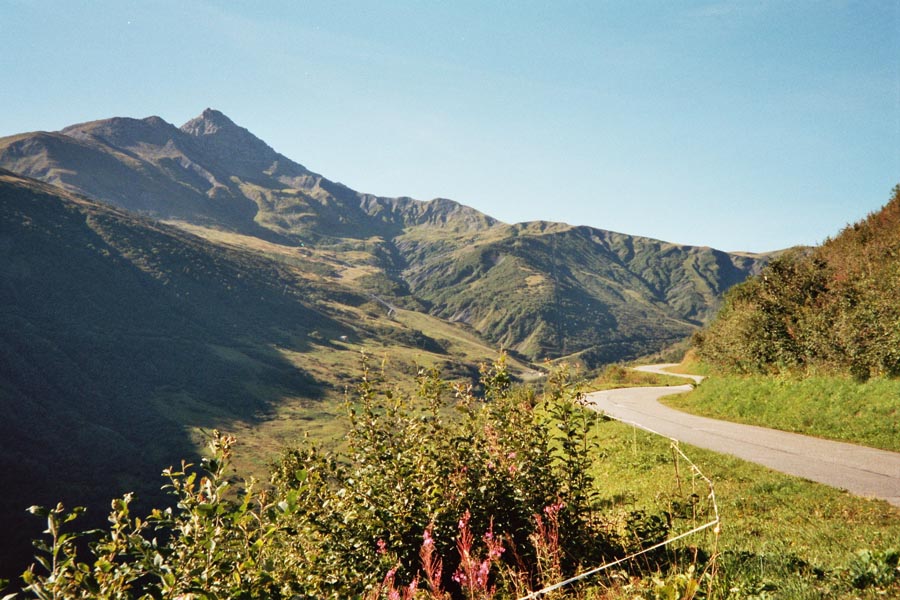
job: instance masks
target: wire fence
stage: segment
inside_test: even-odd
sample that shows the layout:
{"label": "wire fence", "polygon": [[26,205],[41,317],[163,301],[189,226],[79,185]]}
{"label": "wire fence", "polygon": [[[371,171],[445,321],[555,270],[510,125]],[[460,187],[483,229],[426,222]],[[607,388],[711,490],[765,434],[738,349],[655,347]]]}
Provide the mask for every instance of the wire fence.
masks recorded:
{"label": "wire fence", "polygon": [[720,516],[713,483],[681,449],[678,440],[665,436],[651,429],[630,421],[620,421],[658,436],[665,437],[670,440],[672,449],[676,456],[676,478],[679,478],[677,467],[677,460],[679,456],[687,462],[693,475],[701,480],[707,485],[708,497],[712,512],[711,520],[690,530],[619,559],[601,565],[583,572],[568,579],[532,592],[517,599],[520,600],[533,600],[557,590],[595,575],[609,569],[670,545],[701,532],[712,528],[717,540],[720,532]]}

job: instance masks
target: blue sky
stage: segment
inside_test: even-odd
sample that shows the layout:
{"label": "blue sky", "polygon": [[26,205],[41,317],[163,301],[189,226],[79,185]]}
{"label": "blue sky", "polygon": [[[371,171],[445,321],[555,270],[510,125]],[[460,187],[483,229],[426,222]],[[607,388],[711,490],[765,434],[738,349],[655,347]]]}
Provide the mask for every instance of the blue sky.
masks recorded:
{"label": "blue sky", "polygon": [[508,222],[545,219],[730,250],[762,251],[818,242],[884,204],[900,178],[900,3],[894,1],[703,1],[473,2],[465,1],[281,2],[0,0],[0,136],[31,130],[56,130],[73,123],[115,116],[160,116],[178,126],[210,106],[219,109],[298,163],[360,191],[420,198],[449,197]]}

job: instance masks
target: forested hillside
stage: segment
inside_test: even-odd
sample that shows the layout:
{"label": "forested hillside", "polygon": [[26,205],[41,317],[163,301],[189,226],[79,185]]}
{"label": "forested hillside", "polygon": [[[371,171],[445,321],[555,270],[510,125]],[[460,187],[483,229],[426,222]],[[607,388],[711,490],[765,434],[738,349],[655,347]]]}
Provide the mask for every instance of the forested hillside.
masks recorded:
{"label": "forested hillside", "polygon": [[727,294],[723,308],[709,328],[694,337],[700,357],[726,371],[741,373],[809,372],[848,373],[861,380],[874,376],[900,376],[900,186],[896,186],[892,197],[885,206],[812,250],[794,250],[776,259],[759,275],[735,287]]}

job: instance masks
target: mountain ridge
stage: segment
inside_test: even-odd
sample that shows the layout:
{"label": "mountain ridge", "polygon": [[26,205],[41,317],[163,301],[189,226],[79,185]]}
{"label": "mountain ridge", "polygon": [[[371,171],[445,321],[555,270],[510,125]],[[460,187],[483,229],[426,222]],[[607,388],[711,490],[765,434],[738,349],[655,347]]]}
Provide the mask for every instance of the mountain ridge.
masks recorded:
{"label": "mountain ridge", "polygon": [[[396,204],[433,207],[438,205],[451,206],[474,212],[490,224],[505,224],[482,212],[450,199],[439,197],[428,200],[413,199],[407,196],[388,197],[359,192],[341,183],[332,181],[277,152],[262,140],[245,128],[241,127],[222,112],[212,108],[206,108],[202,113],[178,127],[157,116],[142,118],[116,117],[91,121],[68,126],[57,132],[37,132],[18,134],[0,139],[0,162],[12,171],[39,179],[44,177],[32,175],[27,168],[12,168],[5,147],[12,140],[33,135],[57,133],[78,140],[106,144],[122,152],[134,155],[137,143],[149,141],[144,138],[129,140],[122,140],[122,130],[133,134],[136,128],[159,134],[162,130],[170,133],[181,132],[204,148],[208,154],[218,154],[215,158],[224,159],[238,157],[258,167],[266,166],[254,174],[274,178],[281,183],[301,189],[320,189],[339,197],[348,193],[357,196],[363,209]],[[520,226],[535,224],[543,226],[589,227],[602,231],[609,231],[597,227],[544,221],[532,221],[510,224]],[[156,139],[155,145],[168,146],[181,141],[171,136]],[[156,153],[145,153],[142,159],[153,158]],[[760,255],[759,253],[728,252],[732,254]]]}
{"label": "mountain ridge", "polygon": [[472,327],[486,340],[538,361],[604,346],[591,363],[635,357],[686,336],[707,319],[725,289],[762,267],[768,258],[676,244],[589,227],[542,221],[505,224],[475,209],[443,197],[425,201],[404,197],[390,198],[362,193],[330,180],[285,157],[219,111],[209,108],[179,128],[155,116],[143,119],[113,118],[68,126],[60,132],[0,138],[0,166],[124,208],[161,219],[232,231],[294,247],[328,248],[343,255],[346,263],[376,270],[357,282],[369,293]]}

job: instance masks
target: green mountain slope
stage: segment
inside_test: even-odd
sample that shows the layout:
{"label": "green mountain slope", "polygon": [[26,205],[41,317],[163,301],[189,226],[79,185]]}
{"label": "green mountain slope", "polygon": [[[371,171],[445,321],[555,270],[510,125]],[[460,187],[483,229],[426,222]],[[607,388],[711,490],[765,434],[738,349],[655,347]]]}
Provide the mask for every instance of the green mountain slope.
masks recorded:
{"label": "green mountain slope", "polygon": [[789,253],[778,258],[758,276],[743,283],[728,293],[726,302],[716,319],[696,340],[701,357],[725,370],[743,373],[761,373],[787,371],[849,373],[860,379],[876,376],[900,376],[900,189],[898,185],[889,202],[881,209],[812,250]]}
{"label": "green mountain slope", "polygon": [[595,229],[545,223],[505,224],[450,200],[417,201],[407,198],[384,198],[363,194],[318,175],[284,157],[218,111],[208,109],[178,129],[155,116],[140,120],[118,118],[75,125],[56,133],[34,133],[0,139],[0,166],[126,208],[194,227],[202,235],[214,235],[217,229],[263,239],[287,248],[299,246],[329,252],[337,263],[363,269],[366,275],[344,280],[360,293],[465,324],[489,343],[502,345],[533,361],[576,354],[589,365],[635,357],[658,349],[689,334],[714,311],[724,290],[760,269],[768,257],[726,254],[706,248],[687,247]]}
{"label": "green mountain slope", "polygon": [[730,255],[707,248],[686,247],[588,228],[546,223],[532,223],[495,228],[490,237],[484,236],[450,250],[443,248],[421,249],[429,243],[427,235],[414,230],[398,238],[397,244],[410,265],[403,274],[413,294],[428,303],[432,312],[451,321],[463,321],[493,341],[534,359],[577,354],[590,365],[646,354],[686,336],[714,310],[722,290],[743,279],[760,264],[758,259]]}
{"label": "green mountain slope", "polygon": [[496,355],[472,337],[428,316],[392,315],[371,298],[341,284],[332,271],[338,266],[327,256],[257,240],[259,247],[249,250],[236,243],[215,242],[0,169],[0,411],[0,485],[5,490],[0,503],[0,565],[8,570],[29,555],[27,541],[39,532],[39,523],[23,511],[31,503],[89,504],[94,519],[102,521],[109,497],[133,490],[144,500],[158,495],[159,469],[195,454],[200,430],[216,427],[244,431],[245,454],[257,467],[273,457],[272,449],[302,435],[306,420],[317,419],[326,428],[358,362],[359,350],[379,352],[390,346],[394,369],[411,369],[414,362],[445,365],[461,374],[471,374],[471,365]]}

